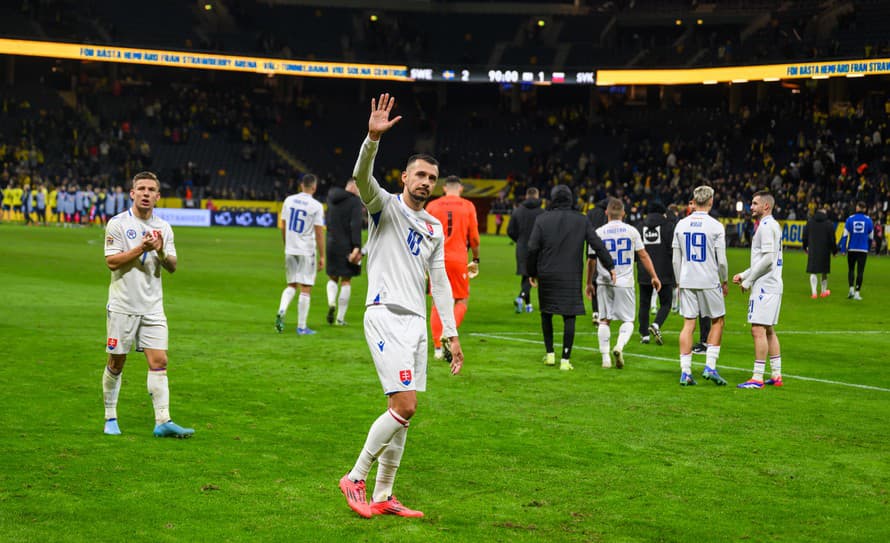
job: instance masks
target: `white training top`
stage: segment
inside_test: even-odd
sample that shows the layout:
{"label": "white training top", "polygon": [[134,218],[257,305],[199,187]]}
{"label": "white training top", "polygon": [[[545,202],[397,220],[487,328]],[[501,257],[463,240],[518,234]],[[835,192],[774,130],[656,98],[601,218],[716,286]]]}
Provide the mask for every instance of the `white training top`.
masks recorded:
{"label": "white training top", "polygon": [[[616,280],[613,286],[622,287],[634,287],[635,283],[634,276],[634,259],[636,251],[645,249],[641,236],[638,230],[630,225],[619,220],[613,220],[600,227],[596,231],[597,235],[601,238],[610,254],[615,265]],[[612,285],[610,272],[601,265],[597,265],[597,284],[604,285]]]}
{"label": "white training top", "polygon": [[[113,312],[134,315],[143,315],[163,312],[163,298],[161,272],[162,268],[156,251],[151,251],[111,272],[107,310]],[[173,230],[167,222],[156,215],[145,221],[137,217],[129,209],[109,219],[106,228],[105,257],[128,251],[142,244],[142,239],[147,233],[155,230],[160,231],[163,241],[163,252],[169,257],[176,257]]]}
{"label": "white training top", "polygon": [[365,138],[353,173],[363,202],[369,213],[369,232],[366,246],[368,258],[367,262],[368,286],[366,306],[381,304],[392,306],[426,318],[426,298],[427,276],[429,275],[434,301],[439,311],[443,326],[443,337],[456,337],[457,332],[453,317],[453,299],[444,264],[444,234],[442,224],[425,210],[415,211],[407,206],[398,195],[384,191],[371,173],[379,142]]}
{"label": "white training top", "polygon": [[284,224],[286,229],[285,242],[285,255],[316,255],[316,245],[315,226],[325,226],[323,205],[307,193],[299,193],[287,197],[283,203],[280,219]]}
{"label": "white training top", "polygon": [[782,244],[782,229],[772,215],[762,217],[757,227],[751,243],[751,266],[741,274],[743,287],[752,289],[752,293],[782,293],[783,289],[782,270],[783,263]]}
{"label": "white training top", "polygon": [[721,277],[720,262],[726,262],[726,251],[725,230],[723,225],[705,211],[696,211],[677,222],[672,243],[675,259],[679,257],[679,268],[674,261],[674,269],[680,271],[676,277],[679,287],[686,289],[707,289],[721,286],[726,277]]}

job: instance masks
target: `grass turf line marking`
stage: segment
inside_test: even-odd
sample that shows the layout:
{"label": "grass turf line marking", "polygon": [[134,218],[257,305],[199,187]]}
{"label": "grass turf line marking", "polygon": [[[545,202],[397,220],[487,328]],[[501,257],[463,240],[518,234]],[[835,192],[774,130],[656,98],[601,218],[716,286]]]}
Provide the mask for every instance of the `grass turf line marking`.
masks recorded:
{"label": "grass turf line marking", "polygon": [[[783,373],[783,378],[789,377],[795,379],[820,383],[884,392],[890,392],[890,389],[868,385],[815,378]],[[517,342],[529,343],[539,345],[543,345],[543,341],[518,338],[514,335],[500,334],[470,333],[469,336]],[[675,363],[679,362],[677,358],[671,358],[641,354],[632,352],[623,354],[626,356]],[[752,370],[749,368],[741,368],[723,365],[720,365],[720,369],[725,369],[748,372]],[[599,352],[599,350],[594,348],[575,345],[572,350],[581,350],[595,352]],[[706,365],[701,363],[693,363],[693,365],[700,366]],[[531,333],[521,332],[521,334],[533,334]]]}

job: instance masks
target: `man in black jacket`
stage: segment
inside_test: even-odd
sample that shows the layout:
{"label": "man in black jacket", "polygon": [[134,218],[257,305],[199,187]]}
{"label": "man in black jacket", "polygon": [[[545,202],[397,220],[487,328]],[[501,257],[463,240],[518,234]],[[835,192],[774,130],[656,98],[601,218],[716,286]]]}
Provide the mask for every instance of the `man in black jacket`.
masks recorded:
{"label": "man in black jacket", "polygon": [[830,272],[831,257],[837,254],[837,248],[834,223],[828,219],[826,210],[818,209],[804,228],[802,240],[804,251],[808,254],[806,272],[810,274],[811,298],[815,299],[820,296],[817,290],[818,279],[817,274],[821,274],[821,297],[826,297],[830,295],[828,287],[828,276]]}
{"label": "man in black jacket", "polygon": [[614,264],[611,256],[587,219],[574,208],[574,197],[571,189],[566,185],[556,185],[551,192],[550,208],[535,221],[528,245],[527,270],[532,287],[539,286],[539,308],[541,313],[542,329],[546,351],[545,364],[549,366],[555,365],[552,318],[554,314],[562,315],[564,322],[563,346],[560,367],[561,371],[574,369],[570,361],[571,350],[573,346],[576,316],[586,314],[582,297],[584,241],[592,248],[601,264],[611,272],[613,283],[615,279]]}
{"label": "man in black jacket", "polygon": [[329,277],[327,284],[327,298],[328,304],[327,323],[345,326],[345,315],[351,295],[351,278],[360,275],[362,214],[362,205],[358,195],[358,190],[354,179],[350,178],[344,188],[332,187],[328,194],[328,207],[326,220],[327,230],[327,244],[326,251],[328,256],[326,272]]}
{"label": "man in black jacket", "polygon": [[645,248],[653,263],[656,272],[662,284],[662,288],[658,292],[659,308],[654,321],[650,326],[649,309],[653,291],[650,277],[641,262],[637,259],[637,277],[640,288],[639,311],[639,330],[642,343],[650,343],[650,333],[658,345],[663,345],[661,327],[670,313],[675,282],[672,263],[672,245],[674,223],[665,217],[665,207],[659,202],[650,202],[647,209],[648,214],[639,227]]}
{"label": "man in black jacket", "polygon": [[516,244],[515,254],[516,264],[516,274],[521,276],[521,291],[514,301],[516,313],[531,312],[533,308],[530,298],[531,285],[527,271],[528,243],[536,218],[545,211],[541,207],[538,188],[531,187],[526,190],[526,199],[513,212],[507,230],[507,234]]}

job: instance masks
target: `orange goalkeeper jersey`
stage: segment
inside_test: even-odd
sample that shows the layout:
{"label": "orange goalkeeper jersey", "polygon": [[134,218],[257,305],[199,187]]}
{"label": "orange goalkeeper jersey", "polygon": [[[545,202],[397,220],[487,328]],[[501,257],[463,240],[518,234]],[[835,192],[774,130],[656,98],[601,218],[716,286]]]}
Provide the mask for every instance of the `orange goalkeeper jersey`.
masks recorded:
{"label": "orange goalkeeper jersey", "polygon": [[437,218],[442,224],[445,235],[445,242],[444,246],[445,260],[457,260],[466,263],[468,247],[479,247],[479,236],[478,225],[475,207],[470,201],[458,196],[446,195],[429,203],[426,208],[427,212]]}

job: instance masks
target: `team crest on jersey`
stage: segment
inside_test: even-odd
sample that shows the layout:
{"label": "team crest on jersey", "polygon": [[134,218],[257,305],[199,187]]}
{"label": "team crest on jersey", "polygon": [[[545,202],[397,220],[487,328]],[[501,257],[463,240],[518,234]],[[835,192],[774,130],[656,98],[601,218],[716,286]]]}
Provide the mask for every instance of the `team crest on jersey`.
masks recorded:
{"label": "team crest on jersey", "polygon": [[109,337],[108,339],[107,337],[107,348],[109,351],[113,350],[117,347],[118,343],[118,339],[116,338]]}
{"label": "team crest on jersey", "polygon": [[412,374],[411,370],[400,370],[399,375],[399,379],[402,384],[406,386],[410,385],[412,381]]}
{"label": "team crest on jersey", "polygon": [[434,232],[433,225],[429,223],[425,223],[427,230],[430,236],[434,236]]}
{"label": "team crest on jersey", "polygon": [[126,230],[126,234],[127,238],[131,240],[136,239],[137,235],[137,233],[134,228],[133,230],[132,228]]}

